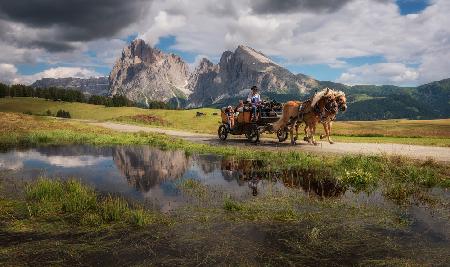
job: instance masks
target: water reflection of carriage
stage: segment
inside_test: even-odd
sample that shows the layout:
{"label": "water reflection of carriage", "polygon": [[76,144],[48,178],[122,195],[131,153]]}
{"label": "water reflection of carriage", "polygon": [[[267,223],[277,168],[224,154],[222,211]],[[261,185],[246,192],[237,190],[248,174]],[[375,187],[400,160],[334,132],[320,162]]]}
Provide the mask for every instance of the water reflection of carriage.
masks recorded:
{"label": "water reflection of carriage", "polygon": [[[224,178],[229,181],[236,180],[241,186],[245,183],[249,183],[249,187],[256,180],[265,180],[274,182],[278,181],[282,182],[285,187],[292,188],[301,189],[306,193],[310,194],[311,193],[322,198],[339,197],[345,193],[346,188],[340,185],[336,180],[331,177],[326,178],[323,173],[314,172],[310,170],[293,168],[284,170],[264,171],[262,169],[265,164],[261,161],[255,160],[247,160],[223,159],[221,162],[221,168]],[[256,191],[256,188],[251,188],[255,191]]]}
{"label": "water reflection of carriage", "polygon": [[[271,131],[273,123],[279,120],[282,113],[282,106],[280,103],[272,102],[263,102],[262,105],[257,108],[257,114],[256,118],[252,118],[252,114],[251,107],[245,106],[242,111],[235,116],[235,122],[234,127],[230,127],[229,119],[226,113],[226,108],[221,108],[221,116],[222,122],[218,129],[218,135],[220,140],[226,140],[229,134],[234,135],[245,135],[248,140],[254,143],[258,142],[261,134],[264,133],[274,133]],[[277,131],[276,133],[279,141],[282,142],[288,138],[288,130],[287,127]]]}

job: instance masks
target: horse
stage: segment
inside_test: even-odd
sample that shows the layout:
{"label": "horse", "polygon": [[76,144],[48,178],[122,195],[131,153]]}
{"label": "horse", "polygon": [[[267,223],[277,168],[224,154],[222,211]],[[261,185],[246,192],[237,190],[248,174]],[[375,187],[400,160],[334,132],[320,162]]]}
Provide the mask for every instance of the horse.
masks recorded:
{"label": "horse", "polygon": [[[313,98],[303,102],[297,101],[289,101],[283,106],[283,110],[281,118],[276,122],[272,126],[273,131],[277,131],[290,125],[291,144],[295,144],[298,136],[298,127],[296,127],[298,120],[304,121],[305,115],[313,113],[317,113],[321,114],[325,112],[331,108],[334,109],[337,104],[335,100],[335,96],[334,91],[329,88],[326,88],[320,92],[316,93]],[[308,118],[315,118],[315,116],[307,116],[307,124],[311,129],[314,125],[314,132],[315,130],[315,124],[308,122],[312,121]],[[296,136],[294,139],[293,131],[295,126],[296,132]]]}
{"label": "horse", "polygon": [[[331,140],[330,134],[331,136],[331,129],[332,123],[335,119],[337,114],[337,111],[336,114],[333,116],[322,122],[324,128],[325,134],[320,134],[320,139],[324,139],[326,137],[329,143],[331,144],[335,143]],[[347,108],[346,97],[345,93],[341,91],[334,91],[333,93],[335,94],[336,100],[338,107],[338,111],[340,111],[345,112]]]}
{"label": "horse", "polygon": [[[320,139],[324,139],[326,137],[329,143],[331,144],[335,143],[331,139],[331,129],[332,123],[335,119],[338,112],[339,111],[345,112],[347,108],[345,92],[344,94],[342,91],[335,91],[333,90],[328,93],[334,94],[335,100],[335,105],[330,105],[325,111],[322,115],[315,113],[309,113],[304,115],[305,129],[305,136],[304,140],[310,143],[317,144],[314,139],[315,127],[318,122],[321,122],[324,128],[325,134],[320,135]],[[297,136],[298,134],[298,128],[301,122],[295,125]]]}

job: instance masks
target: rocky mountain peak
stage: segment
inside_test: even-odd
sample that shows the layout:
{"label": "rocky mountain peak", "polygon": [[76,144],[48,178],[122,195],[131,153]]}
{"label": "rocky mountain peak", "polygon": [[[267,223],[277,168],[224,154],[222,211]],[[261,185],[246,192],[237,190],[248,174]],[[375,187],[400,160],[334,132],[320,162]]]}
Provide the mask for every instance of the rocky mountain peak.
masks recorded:
{"label": "rocky mountain peak", "polygon": [[240,45],[233,51],[224,51],[217,65],[205,58],[201,60],[194,72],[190,73],[188,66],[181,57],[174,54],[166,54],[159,50],[150,46],[140,39],[136,39],[124,49],[121,57],[117,60],[109,76],[111,94],[121,94],[136,102],[146,103],[150,100],[155,100],[167,102],[172,101],[179,104],[189,99],[190,106],[199,106],[213,104],[224,99],[236,97],[255,85],[261,88],[261,92],[283,94],[287,93],[298,94],[305,93],[318,85],[317,81],[307,76],[296,75],[272,61],[268,56],[248,46]]}
{"label": "rocky mountain peak", "polygon": [[123,50],[122,55],[122,60],[128,60],[135,64],[144,63],[148,64],[152,64],[162,59],[165,55],[159,49],[153,48],[147,44],[141,39],[135,39],[130,45]]}
{"label": "rocky mountain peak", "polygon": [[250,47],[242,45],[239,45],[235,51],[234,53],[236,57],[242,58],[244,60],[250,61],[262,64],[276,64],[276,63],[272,61],[269,57],[265,55],[261,52],[257,51],[254,49]]}
{"label": "rocky mountain peak", "polygon": [[214,66],[214,65],[215,64],[206,58],[202,58],[202,60],[201,60],[196,68],[196,70],[203,70],[208,69]]}
{"label": "rocky mountain peak", "polygon": [[274,62],[268,57],[262,53],[247,46],[241,45],[236,48],[234,52],[228,51],[223,52],[218,65],[211,65],[212,63],[202,62],[190,79],[190,87],[193,93],[190,97],[190,106],[198,106],[212,104],[227,98],[232,98],[241,95],[243,91],[248,89],[255,85],[261,88],[261,92],[301,94],[308,92],[310,89],[318,86],[318,82],[312,78],[299,76],[280,66]]}
{"label": "rocky mountain peak", "polygon": [[110,89],[111,95],[118,94],[124,95],[132,100],[143,104],[147,104],[149,100],[154,100],[167,102],[173,100],[179,104],[179,98],[186,99],[191,93],[188,89],[188,79],[190,75],[188,66],[179,56],[172,54],[166,54],[159,50],[150,46],[140,39],[137,39],[132,42],[123,50],[122,55],[116,62],[109,76]]}

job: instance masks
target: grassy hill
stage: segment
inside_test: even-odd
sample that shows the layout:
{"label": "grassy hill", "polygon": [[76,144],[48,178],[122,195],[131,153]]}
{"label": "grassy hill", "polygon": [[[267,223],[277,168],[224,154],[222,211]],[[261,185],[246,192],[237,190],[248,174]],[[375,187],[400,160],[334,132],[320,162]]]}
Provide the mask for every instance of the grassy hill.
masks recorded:
{"label": "grassy hill", "polygon": [[344,120],[373,120],[403,118],[412,119],[425,119],[450,118],[450,79],[446,79],[440,81],[434,82],[417,87],[400,87],[388,85],[379,86],[369,85],[363,85],[347,86],[342,84],[330,82],[322,82],[322,86],[327,86],[344,91],[347,95],[350,108],[346,113],[340,114],[339,119]]}
{"label": "grassy hill", "polygon": [[[348,86],[343,84],[325,81],[320,83],[320,87],[328,87],[344,91],[348,99],[349,107],[347,112],[339,114],[338,120],[376,120],[399,119],[399,118],[423,120],[424,119],[431,119],[450,118],[450,79],[446,79],[440,81],[434,82],[417,87],[400,87],[389,85],[376,86],[374,85],[362,85]],[[314,92],[309,95],[278,94],[271,92],[262,94],[263,98],[275,100],[281,102],[285,102],[289,100],[307,100]],[[237,98],[229,98],[221,100],[213,106],[219,107],[230,104],[235,105],[240,100]]]}
{"label": "grassy hill", "polygon": [[[220,111],[218,109],[206,108],[187,110],[173,110],[145,109],[134,107],[107,107],[100,105],[96,105],[72,102],[74,103],[47,100],[38,98],[0,98],[0,111],[9,112],[30,113],[34,115],[45,115],[48,109],[54,114],[61,109],[70,112],[72,119],[93,120],[106,121],[110,120],[134,123],[140,123],[136,116],[139,115],[146,115],[155,117],[157,119],[148,122],[144,121],[141,123],[168,128],[181,129],[194,132],[216,132],[220,116],[215,116],[211,115]],[[207,114],[205,116],[196,117],[196,112],[201,112]]]}

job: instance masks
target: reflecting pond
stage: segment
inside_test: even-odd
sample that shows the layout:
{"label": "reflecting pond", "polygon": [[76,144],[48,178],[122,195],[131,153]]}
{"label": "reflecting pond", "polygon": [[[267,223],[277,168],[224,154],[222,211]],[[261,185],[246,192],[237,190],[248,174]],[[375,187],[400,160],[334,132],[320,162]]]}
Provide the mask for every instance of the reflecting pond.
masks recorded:
{"label": "reflecting pond", "polygon": [[[268,171],[261,161],[228,159],[212,155],[188,155],[181,151],[166,151],[146,146],[127,146],[99,147],[83,145],[71,146],[49,146],[23,150],[13,150],[0,154],[0,170],[3,176],[13,179],[32,180],[42,176],[63,179],[76,178],[93,187],[101,193],[117,194],[164,212],[168,212],[193,201],[190,197],[180,191],[178,184],[187,179],[194,179],[219,194],[227,194],[236,199],[247,199],[260,196],[277,191],[293,190],[299,194],[303,194],[314,199],[333,198],[337,201],[360,203],[383,206],[385,208],[402,210],[407,218],[414,221],[413,227],[418,231],[427,231],[438,239],[450,240],[449,232],[448,211],[444,216],[436,216],[436,210],[419,203],[402,207],[385,198],[380,188],[376,188],[369,193],[362,192],[356,193],[341,185],[335,183],[333,179],[324,179],[317,173],[295,169]],[[433,188],[427,193],[440,197],[447,205],[450,201],[450,193],[444,189]]]}

